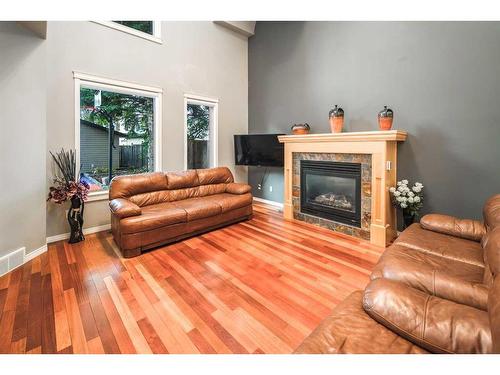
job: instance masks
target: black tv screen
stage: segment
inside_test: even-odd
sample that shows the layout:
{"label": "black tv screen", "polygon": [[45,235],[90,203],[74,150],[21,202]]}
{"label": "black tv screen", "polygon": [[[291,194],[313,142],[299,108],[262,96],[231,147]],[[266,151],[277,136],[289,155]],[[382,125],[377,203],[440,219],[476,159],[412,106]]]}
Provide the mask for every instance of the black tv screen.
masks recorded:
{"label": "black tv screen", "polygon": [[278,136],[283,134],[257,134],[253,135],[234,135],[235,161],[235,165],[260,166],[274,166],[279,167],[284,165],[284,145],[278,141]]}

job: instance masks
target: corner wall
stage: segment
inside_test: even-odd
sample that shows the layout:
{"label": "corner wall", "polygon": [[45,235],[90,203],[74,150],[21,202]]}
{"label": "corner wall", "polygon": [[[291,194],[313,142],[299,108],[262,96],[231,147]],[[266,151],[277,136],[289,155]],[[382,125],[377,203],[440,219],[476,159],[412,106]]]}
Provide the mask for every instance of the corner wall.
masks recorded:
{"label": "corner wall", "polygon": [[[425,186],[426,199],[423,212],[441,212],[464,217],[481,217],[482,204],[491,194],[500,193],[500,174],[497,169],[500,158],[500,54],[500,22],[257,22],[255,35],[249,39],[249,133],[290,133],[290,126],[297,123],[309,122],[314,133],[329,132],[328,111],[337,103],[346,111],[345,131],[377,130],[377,113],[387,104],[395,111],[394,128],[409,131],[408,141],[399,146],[398,177],[422,182]],[[249,181],[256,197],[283,202],[283,172],[281,168],[271,168],[263,192],[256,189],[265,168],[249,168]]]}
{"label": "corner wall", "polygon": [[46,73],[45,69],[46,49],[46,42],[14,22],[0,22],[0,187],[0,258],[24,246],[27,254],[44,246],[46,237],[46,225],[45,221],[46,173],[45,165],[46,153]]}

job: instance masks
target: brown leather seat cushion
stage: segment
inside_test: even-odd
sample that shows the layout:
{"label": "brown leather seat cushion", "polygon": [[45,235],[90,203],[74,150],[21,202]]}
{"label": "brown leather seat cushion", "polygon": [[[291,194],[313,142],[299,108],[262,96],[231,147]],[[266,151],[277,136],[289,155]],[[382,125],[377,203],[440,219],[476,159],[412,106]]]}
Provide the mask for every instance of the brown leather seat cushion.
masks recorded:
{"label": "brown leather seat cushion", "polygon": [[479,242],[464,239],[423,229],[420,224],[415,223],[402,232],[399,237],[395,240],[394,244],[401,245],[446,258],[472,264],[477,266],[484,267],[483,252],[482,248]]}
{"label": "brown leather seat cushion", "polygon": [[386,250],[372,272],[371,279],[385,278],[402,282],[407,285],[436,296],[460,303],[486,310],[487,306],[488,294],[487,288],[483,283],[484,268],[471,264],[442,257],[411,248],[394,244]]}
{"label": "brown leather seat cushion", "polygon": [[252,203],[252,197],[251,193],[243,194],[239,195],[233,194],[224,193],[208,196],[203,197],[204,201],[211,202],[219,205],[223,213],[239,208],[251,205]]}
{"label": "brown leather seat cushion", "polygon": [[179,209],[185,210],[187,214],[187,220],[188,222],[218,215],[222,213],[221,206],[204,198],[194,198],[176,201],[171,203]]}
{"label": "brown leather seat cushion", "polygon": [[123,234],[142,232],[169,225],[185,222],[187,221],[187,214],[186,210],[177,207],[172,203],[163,203],[159,204],[142,207],[142,214],[138,216],[134,216],[122,219],[120,222],[120,229]]}
{"label": "brown leather seat cushion", "polygon": [[384,354],[427,353],[427,351],[402,338],[374,320],[363,310],[362,305],[363,291],[356,291],[349,296],[335,308],[331,315],[324,320],[302,343],[294,352],[298,354]]}
{"label": "brown leather seat cushion", "polygon": [[470,306],[460,304],[434,296],[395,281],[384,279],[378,279],[371,282],[365,290],[363,300],[363,307],[368,314],[380,323],[409,340],[433,352],[442,353],[492,353],[492,341],[488,313]]}

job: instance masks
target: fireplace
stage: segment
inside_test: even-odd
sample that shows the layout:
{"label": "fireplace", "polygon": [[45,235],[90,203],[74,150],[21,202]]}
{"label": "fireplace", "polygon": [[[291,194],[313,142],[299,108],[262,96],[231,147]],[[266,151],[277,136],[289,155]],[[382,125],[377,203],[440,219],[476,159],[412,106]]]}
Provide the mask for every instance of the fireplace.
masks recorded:
{"label": "fireplace", "polygon": [[361,228],[361,163],[304,160],[300,160],[300,206],[301,212],[356,227]]}

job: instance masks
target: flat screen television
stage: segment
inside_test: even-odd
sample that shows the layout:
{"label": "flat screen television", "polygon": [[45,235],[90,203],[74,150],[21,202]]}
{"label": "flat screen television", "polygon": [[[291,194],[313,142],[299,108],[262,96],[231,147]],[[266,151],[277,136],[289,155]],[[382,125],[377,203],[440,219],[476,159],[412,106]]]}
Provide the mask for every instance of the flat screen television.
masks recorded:
{"label": "flat screen television", "polygon": [[278,136],[283,134],[251,134],[247,135],[234,135],[235,163],[236,165],[259,166],[269,166],[282,167],[284,164],[284,145],[278,141]]}

